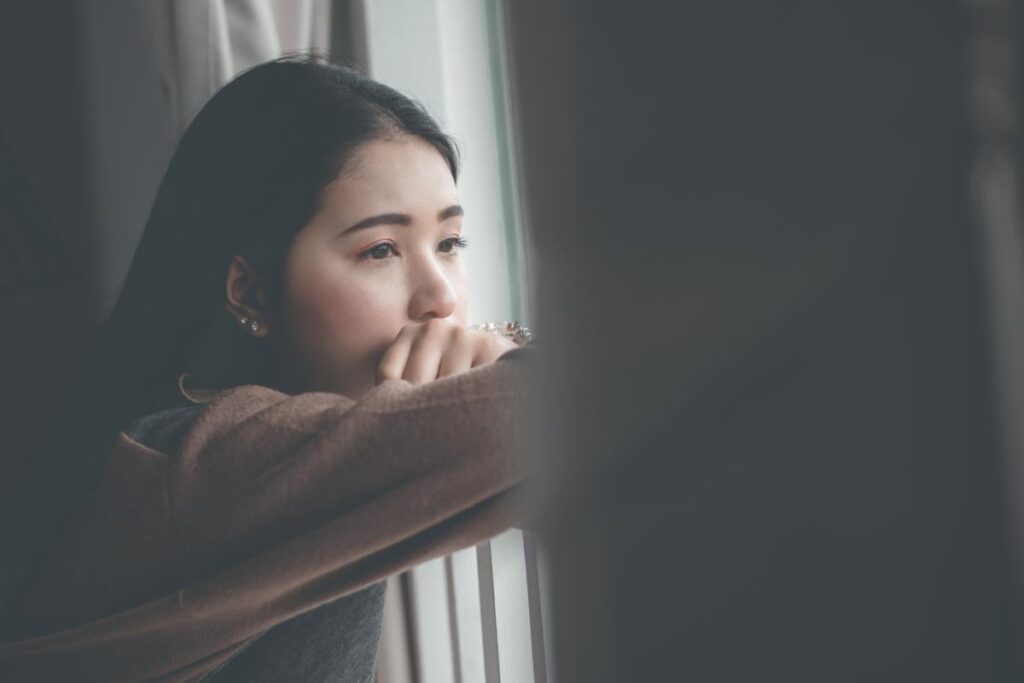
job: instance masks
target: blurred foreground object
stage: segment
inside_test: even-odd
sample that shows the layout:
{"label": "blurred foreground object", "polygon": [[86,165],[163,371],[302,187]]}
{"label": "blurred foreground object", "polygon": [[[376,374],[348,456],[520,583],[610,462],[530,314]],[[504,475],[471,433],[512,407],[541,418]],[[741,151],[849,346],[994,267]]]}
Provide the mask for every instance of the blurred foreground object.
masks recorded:
{"label": "blurred foreground object", "polygon": [[[983,218],[971,182],[983,138],[970,114],[977,63],[969,49],[986,11],[1019,35],[1020,18],[994,2],[800,3],[788,0],[667,3],[558,2],[510,4],[531,227],[543,258],[539,326],[549,338],[545,377],[559,386],[540,413],[554,461],[546,495],[544,546],[552,559],[558,682],[643,680],[744,681],[1020,681],[1017,585],[1020,528],[1010,524],[1007,494],[1020,443],[1005,440],[1006,398],[1004,362],[1023,347],[990,354],[1001,314],[1020,315],[1020,290],[993,300],[987,254],[998,252],[1020,272],[1019,222],[1008,244],[985,244]],[[989,58],[1018,61],[1004,43]],[[1019,141],[1008,135],[997,141],[1015,154]]]}

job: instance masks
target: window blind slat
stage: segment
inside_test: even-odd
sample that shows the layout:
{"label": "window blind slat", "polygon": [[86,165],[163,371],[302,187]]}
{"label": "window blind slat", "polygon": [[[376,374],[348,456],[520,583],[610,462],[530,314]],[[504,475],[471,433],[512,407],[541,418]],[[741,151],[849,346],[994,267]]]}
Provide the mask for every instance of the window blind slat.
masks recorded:
{"label": "window blind slat", "polygon": [[493,538],[491,542],[499,663],[501,680],[519,683],[534,683],[534,670],[526,561],[522,530],[511,529]]}

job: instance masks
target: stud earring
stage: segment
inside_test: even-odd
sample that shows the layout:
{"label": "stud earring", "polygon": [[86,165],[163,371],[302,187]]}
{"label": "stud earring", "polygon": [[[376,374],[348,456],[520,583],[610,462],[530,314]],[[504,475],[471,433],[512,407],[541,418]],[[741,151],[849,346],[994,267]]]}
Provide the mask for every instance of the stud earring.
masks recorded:
{"label": "stud earring", "polygon": [[250,321],[247,316],[242,316],[239,320],[239,324],[244,327],[248,327],[252,333],[256,333],[259,329],[260,325],[259,321],[255,320]]}

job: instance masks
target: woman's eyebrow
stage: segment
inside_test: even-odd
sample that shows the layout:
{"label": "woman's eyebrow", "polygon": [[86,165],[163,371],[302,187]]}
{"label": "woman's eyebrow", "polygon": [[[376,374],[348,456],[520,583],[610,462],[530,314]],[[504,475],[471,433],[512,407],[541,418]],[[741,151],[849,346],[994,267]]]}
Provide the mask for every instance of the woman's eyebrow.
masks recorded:
{"label": "woman's eyebrow", "polygon": [[[400,225],[407,226],[412,223],[412,217],[408,214],[394,213],[386,213],[365,218],[344,230],[341,234],[343,236],[348,234],[380,225]],[[437,217],[438,223],[456,216],[464,215],[464,209],[459,205],[452,205],[439,212]]]}

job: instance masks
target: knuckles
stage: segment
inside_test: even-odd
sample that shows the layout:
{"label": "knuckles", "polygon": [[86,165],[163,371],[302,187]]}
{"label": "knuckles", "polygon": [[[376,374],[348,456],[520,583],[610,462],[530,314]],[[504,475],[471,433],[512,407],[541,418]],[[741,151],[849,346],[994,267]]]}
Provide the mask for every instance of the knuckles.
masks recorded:
{"label": "knuckles", "polygon": [[[425,322],[407,324],[400,332],[394,343],[404,337],[411,345],[403,366],[407,366],[414,356],[424,349],[424,344],[429,346],[435,343],[442,343],[449,349],[456,347],[470,347],[473,356],[483,363],[490,363],[507,351],[517,346],[515,342],[505,337],[481,330],[472,330],[450,319],[444,318],[433,318]],[[378,384],[388,379],[402,378],[406,367],[398,367],[400,362],[391,358],[391,354],[385,352],[376,369],[376,380]]]}

